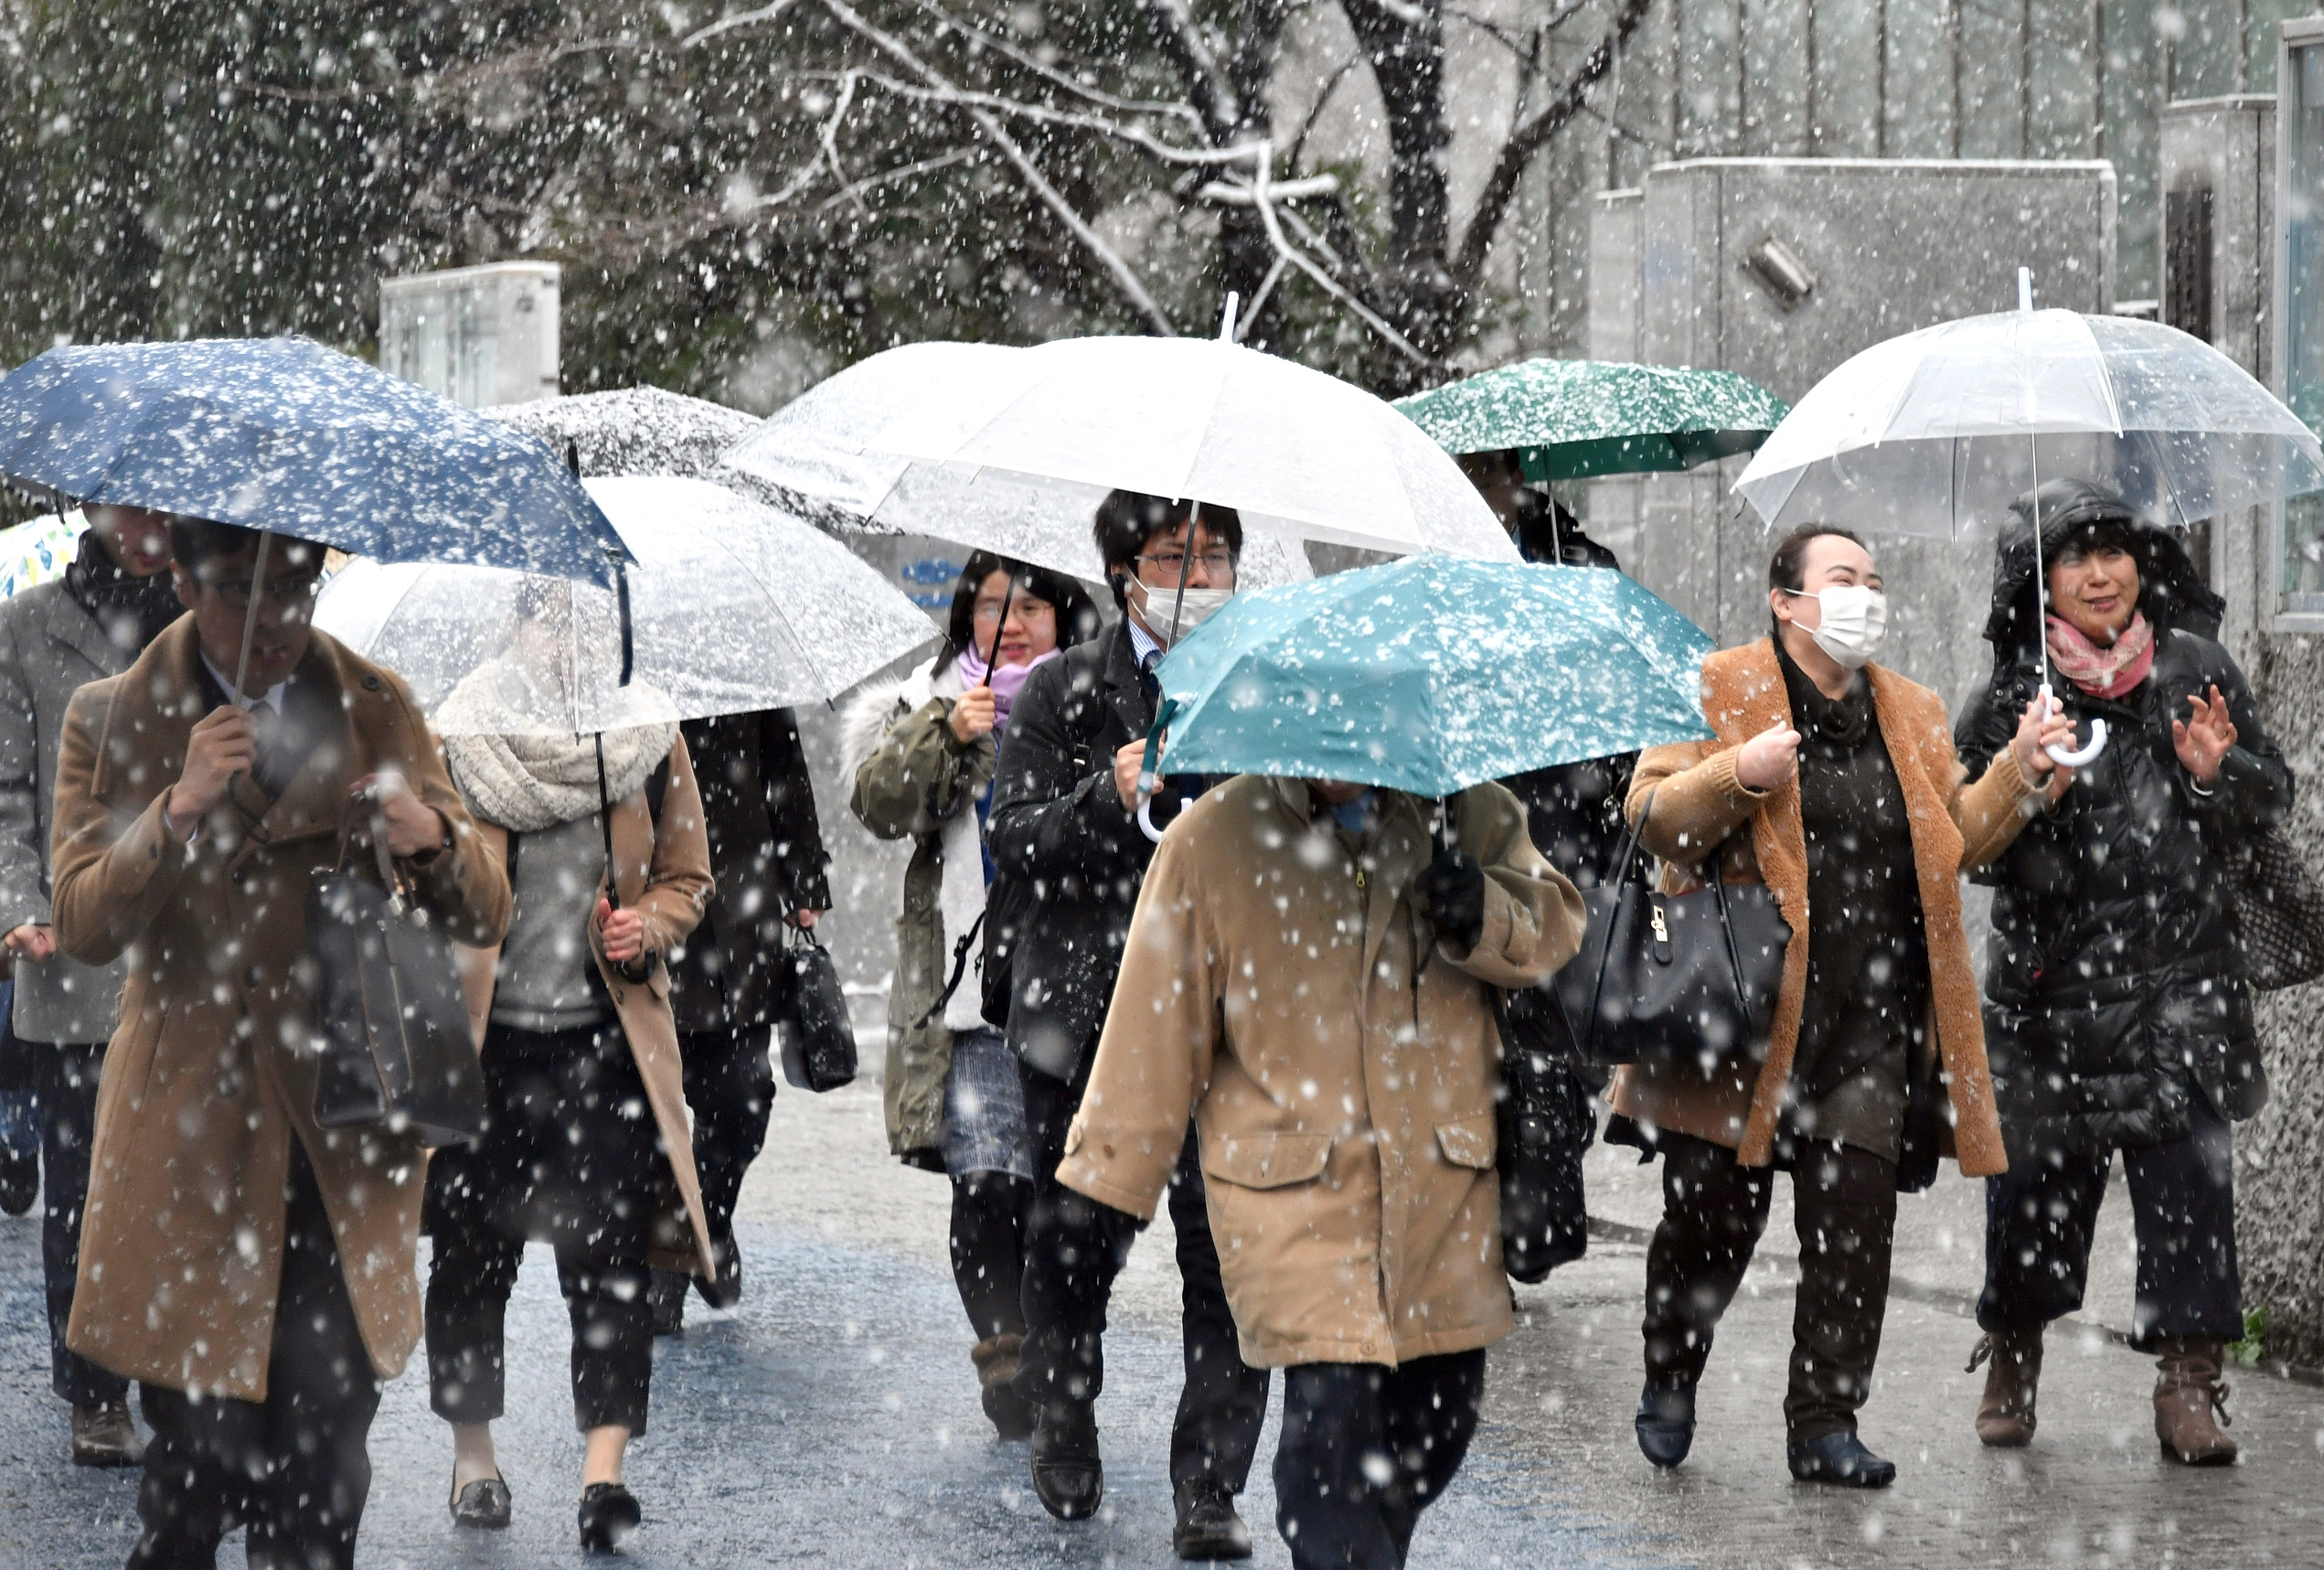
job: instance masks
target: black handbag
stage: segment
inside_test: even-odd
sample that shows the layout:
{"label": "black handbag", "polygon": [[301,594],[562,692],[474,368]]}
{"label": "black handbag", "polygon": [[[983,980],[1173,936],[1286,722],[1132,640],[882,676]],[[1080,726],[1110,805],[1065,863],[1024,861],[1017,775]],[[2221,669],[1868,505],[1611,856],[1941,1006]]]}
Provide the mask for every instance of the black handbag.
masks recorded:
{"label": "black handbag", "polygon": [[1725,885],[1719,878],[1719,850],[1710,853],[1711,880],[1705,887],[1684,893],[1664,893],[1649,885],[1642,862],[1639,836],[1653,808],[1651,793],[1603,882],[1583,895],[1589,919],[1581,953],[1556,975],[1556,990],[1583,1063],[1684,1065],[1707,1074],[1723,1063],[1764,1063],[1790,930],[1771,891],[1763,884]]}
{"label": "black handbag", "polygon": [[776,1021],[782,1043],[782,1062],[786,1081],[795,1087],[820,1094],[845,1086],[855,1079],[858,1063],[850,1010],[832,957],[810,930],[791,927],[778,962],[782,985]]}
{"label": "black handbag", "polygon": [[314,1020],[321,1051],[312,1110],[319,1126],[331,1129],[377,1126],[435,1147],[473,1142],[484,1132],[486,1113],[485,1090],[452,944],[442,922],[400,876],[389,853],[385,818],[375,802],[369,807],[369,832],[380,881],[375,883],[347,868],[354,802],[342,816],[337,861],[314,878],[306,900],[307,953],[313,967]]}
{"label": "black handbag", "polygon": [[2276,828],[2268,827],[2244,832],[2238,849],[2231,906],[2234,943],[2240,968],[2252,987],[2264,992],[2297,986],[2324,977],[2324,896],[2288,839]]}
{"label": "black handbag", "polygon": [[1582,1158],[1595,1137],[1595,1119],[1573,1061],[1570,1034],[1557,1004],[1543,988],[1493,994],[1503,1046],[1502,1078],[1497,1106],[1500,1217],[1506,1274],[1520,1283],[1539,1283],[1557,1266],[1583,1257],[1588,1235]]}

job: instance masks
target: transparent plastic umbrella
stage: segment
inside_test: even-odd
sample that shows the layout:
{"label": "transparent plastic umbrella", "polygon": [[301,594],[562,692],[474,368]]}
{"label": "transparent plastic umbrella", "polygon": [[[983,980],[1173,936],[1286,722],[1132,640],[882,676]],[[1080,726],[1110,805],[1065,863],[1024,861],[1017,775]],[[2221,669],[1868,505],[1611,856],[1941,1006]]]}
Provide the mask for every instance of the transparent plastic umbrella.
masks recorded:
{"label": "transparent plastic umbrella", "polygon": [[582,475],[672,475],[711,477],[725,452],[753,433],[761,422],[755,416],[720,403],[643,385],[486,408],[477,411],[486,418],[544,441],[561,462],[571,453]]}
{"label": "transparent plastic umbrella", "polygon": [[476,567],[355,561],[334,577],[316,603],[316,625],[402,676],[442,733],[581,733],[827,700],[933,639],[937,630],[928,616],[875,571],[816,529],[704,480],[630,476],[584,482],[637,560],[626,574],[632,601],[634,671],[624,687],[619,608],[613,593],[571,581]]}

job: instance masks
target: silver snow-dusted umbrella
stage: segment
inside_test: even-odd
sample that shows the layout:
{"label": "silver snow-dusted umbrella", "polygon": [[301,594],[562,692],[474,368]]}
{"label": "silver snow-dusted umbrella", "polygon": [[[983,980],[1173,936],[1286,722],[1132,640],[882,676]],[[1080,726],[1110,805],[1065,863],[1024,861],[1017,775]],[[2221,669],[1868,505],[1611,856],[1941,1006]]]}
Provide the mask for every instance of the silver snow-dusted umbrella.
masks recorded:
{"label": "silver snow-dusted umbrella", "polygon": [[622,687],[619,605],[613,593],[567,581],[482,568],[355,561],[334,577],[316,603],[316,624],[351,647],[402,675],[441,733],[581,733],[827,700],[934,638],[929,617],[876,571],[817,529],[706,481],[670,476],[623,476],[584,482],[637,560],[627,573],[633,621],[634,681]]}
{"label": "silver snow-dusted umbrella", "polygon": [[581,475],[672,475],[712,478],[721,454],[757,430],[762,422],[751,414],[714,402],[646,385],[488,408],[476,411],[512,429],[542,439],[561,460],[570,453],[577,458]]}

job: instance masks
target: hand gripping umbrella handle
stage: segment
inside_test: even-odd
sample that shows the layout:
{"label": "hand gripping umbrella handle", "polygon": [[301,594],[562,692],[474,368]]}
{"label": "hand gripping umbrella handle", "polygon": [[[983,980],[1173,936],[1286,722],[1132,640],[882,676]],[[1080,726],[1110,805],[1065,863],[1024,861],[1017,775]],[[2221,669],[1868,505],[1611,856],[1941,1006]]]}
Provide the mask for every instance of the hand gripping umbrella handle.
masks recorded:
{"label": "hand gripping umbrella handle", "polygon": [[[2071,750],[2053,744],[2045,749],[2055,764],[2070,767],[2080,767],[2093,761],[2104,751],[2108,740],[2108,725],[2103,718],[2091,720],[2091,739],[2078,750]],[[2059,704],[2046,683],[2040,691],[2047,714],[2059,711]]]}
{"label": "hand gripping umbrella handle", "polygon": [[1151,816],[1152,798],[1160,780],[1157,771],[1165,725],[1173,711],[1173,706],[1165,702],[1148,732],[1137,785],[1138,806],[1135,821],[1150,842],[1159,844],[1164,832],[1154,825]]}

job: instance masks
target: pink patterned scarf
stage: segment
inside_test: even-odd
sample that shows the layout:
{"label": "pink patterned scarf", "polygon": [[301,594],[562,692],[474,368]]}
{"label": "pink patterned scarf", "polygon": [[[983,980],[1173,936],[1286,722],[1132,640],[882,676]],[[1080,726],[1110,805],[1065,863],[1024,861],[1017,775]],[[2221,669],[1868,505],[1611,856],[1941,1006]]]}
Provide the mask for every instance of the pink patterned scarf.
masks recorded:
{"label": "pink patterned scarf", "polygon": [[2066,621],[2053,614],[2047,619],[2049,653],[2057,668],[2084,692],[2104,699],[2117,699],[2131,691],[2148,676],[2154,658],[2153,631],[2141,614],[2137,614],[2110,647],[2100,648]]}
{"label": "pink patterned scarf", "polygon": [[[1024,665],[1004,665],[990,673],[990,684],[995,699],[995,734],[1005,732],[1011,707],[1033,670],[1062,651],[1054,647]],[[985,684],[988,670],[981,652],[973,644],[957,654],[956,662],[965,689]]]}

